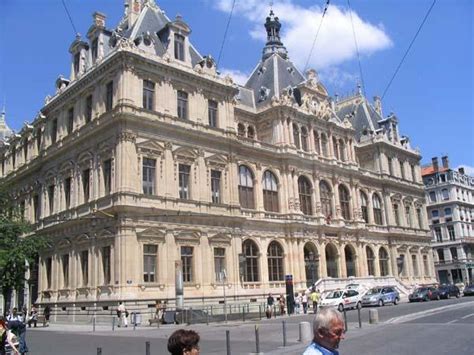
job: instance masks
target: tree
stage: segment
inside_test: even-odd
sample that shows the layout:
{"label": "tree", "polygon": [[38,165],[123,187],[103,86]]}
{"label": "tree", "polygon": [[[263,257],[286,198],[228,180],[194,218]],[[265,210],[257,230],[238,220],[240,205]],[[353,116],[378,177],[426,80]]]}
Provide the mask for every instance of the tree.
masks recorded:
{"label": "tree", "polygon": [[0,286],[2,294],[5,296],[11,291],[20,289],[24,286],[26,272],[29,265],[33,265],[40,251],[44,249],[47,245],[47,239],[43,237],[31,235],[32,227],[23,217],[21,209],[4,187],[0,189]]}

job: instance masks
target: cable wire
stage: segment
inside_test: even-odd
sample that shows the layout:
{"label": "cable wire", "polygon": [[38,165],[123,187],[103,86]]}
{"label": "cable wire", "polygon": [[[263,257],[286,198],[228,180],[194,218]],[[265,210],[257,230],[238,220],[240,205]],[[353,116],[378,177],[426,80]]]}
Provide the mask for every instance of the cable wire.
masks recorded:
{"label": "cable wire", "polygon": [[394,73],[383,93],[382,97],[380,98],[383,100],[392,83],[396,76],[403,63],[409,52],[416,39],[422,28],[433,8],[437,0],[434,0],[432,4],[428,10],[425,16],[416,33],[412,40],[403,57]]}
{"label": "cable wire", "polygon": [[73,34],[78,35],[78,32],[74,24],[70,14],[64,0],[62,0],[62,3],[67,14],[71,24],[75,33]]}
{"label": "cable wire", "polygon": [[354,40],[358,62],[361,84],[362,88],[362,92],[365,98],[366,95],[365,90],[365,86],[362,68],[361,63],[359,50],[353,21],[352,14],[352,9],[350,4],[350,0],[347,0],[351,22]]}
{"label": "cable wire", "polygon": [[304,68],[303,73],[306,71],[310,60],[312,56],[313,51],[315,47],[316,41],[318,37],[323,21],[324,18],[329,6],[330,0],[327,0],[326,3],[321,19],[320,23],[317,30],[315,37],[313,41],[311,49],[305,64]]}
{"label": "cable wire", "polygon": [[217,63],[216,66],[218,69],[219,65],[223,51],[228,31],[233,13],[236,1],[237,0],[233,0],[232,7],[230,12],[223,39],[218,57]]}

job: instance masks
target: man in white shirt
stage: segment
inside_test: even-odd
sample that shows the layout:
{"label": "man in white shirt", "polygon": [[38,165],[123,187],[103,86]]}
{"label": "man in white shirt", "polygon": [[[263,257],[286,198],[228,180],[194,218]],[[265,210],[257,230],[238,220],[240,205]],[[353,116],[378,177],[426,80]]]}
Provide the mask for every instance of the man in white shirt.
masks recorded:
{"label": "man in white shirt", "polygon": [[23,316],[22,318],[21,314],[18,314],[16,306],[12,311],[7,317],[7,322],[17,321],[19,322],[23,322]]}
{"label": "man in white shirt", "polygon": [[126,327],[128,327],[128,321],[127,316],[128,318],[128,312],[122,302],[121,301],[117,309],[117,312],[119,320],[119,327],[122,325]]}
{"label": "man in white shirt", "polygon": [[339,355],[337,348],[339,347],[339,343],[344,337],[345,330],[344,323],[341,313],[332,308],[326,308],[317,313],[313,323],[313,342],[308,346],[303,355]]}

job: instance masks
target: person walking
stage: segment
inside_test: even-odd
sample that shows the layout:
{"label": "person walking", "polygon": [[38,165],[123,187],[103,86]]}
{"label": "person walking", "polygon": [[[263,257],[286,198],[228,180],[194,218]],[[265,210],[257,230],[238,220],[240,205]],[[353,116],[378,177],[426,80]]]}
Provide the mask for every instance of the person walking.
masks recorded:
{"label": "person walking", "polygon": [[307,314],[308,298],[306,291],[305,293],[304,291],[302,297],[303,313],[306,314]]}
{"label": "person walking", "polygon": [[128,327],[128,311],[123,303],[124,302],[120,302],[118,307],[117,310],[117,315],[119,319],[119,322],[118,327],[125,326],[123,327]]}
{"label": "person walking", "polygon": [[323,308],[315,317],[313,323],[313,339],[311,343],[304,352],[303,355],[339,355],[338,349],[340,341],[344,338],[345,331],[343,318],[340,312],[333,308]]}
{"label": "person walking", "polygon": [[7,353],[7,349],[11,351],[14,355],[18,355],[19,353],[17,346],[18,346],[18,342],[15,335],[8,329],[7,325],[3,316],[0,316],[0,355],[6,355]]}
{"label": "person walking", "polygon": [[43,311],[44,321],[44,326],[48,327],[49,325],[50,316],[51,312],[51,308],[50,305],[46,305]]}
{"label": "person walking", "polygon": [[267,299],[267,306],[266,315],[269,320],[272,316],[272,312],[275,300],[274,299],[271,292],[270,294],[269,292]]}
{"label": "person walking", "polygon": [[295,294],[295,310],[296,314],[300,314],[301,313],[301,309],[302,297],[300,292],[296,293]]}
{"label": "person walking", "polygon": [[285,297],[282,293],[279,298],[279,305],[280,311],[280,315],[284,315],[285,313]]}
{"label": "person walking", "polygon": [[314,289],[310,296],[310,298],[312,302],[313,309],[313,313],[315,314],[317,313],[317,309],[320,298],[319,290]]}
{"label": "person walking", "polygon": [[32,323],[36,329],[37,325],[38,315],[38,310],[35,304],[33,304],[30,312],[30,316],[27,323],[28,323],[28,327],[32,327],[31,326]]}

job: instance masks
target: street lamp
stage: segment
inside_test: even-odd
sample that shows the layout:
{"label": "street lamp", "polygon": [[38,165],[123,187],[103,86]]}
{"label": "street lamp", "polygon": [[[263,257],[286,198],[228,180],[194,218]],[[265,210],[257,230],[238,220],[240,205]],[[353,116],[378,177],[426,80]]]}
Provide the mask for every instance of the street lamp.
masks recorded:
{"label": "street lamp", "polygon": [[310,251],[309,252],[305,258],[305,262],[307,266],[308,265],[310,272],[311,279],[310,280],[310,285],[313,286],[315,281],[315,267],[316,265],[315,256],[314,252]]}

